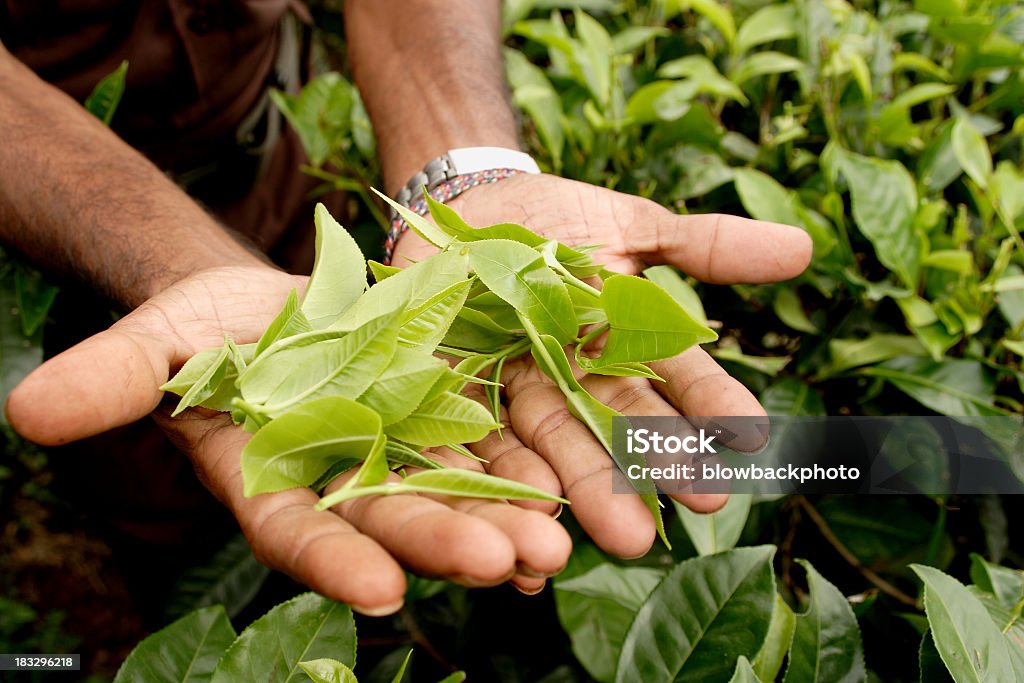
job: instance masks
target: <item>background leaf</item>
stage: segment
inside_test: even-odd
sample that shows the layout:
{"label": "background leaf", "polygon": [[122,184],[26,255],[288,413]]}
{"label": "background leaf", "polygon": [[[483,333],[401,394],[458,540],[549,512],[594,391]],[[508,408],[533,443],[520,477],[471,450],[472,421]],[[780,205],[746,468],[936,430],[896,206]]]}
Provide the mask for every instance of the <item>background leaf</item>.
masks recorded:
{"label": "background leaf", "polygon": [[866,681],[866,676],[859,628],[855,617],[844,596],[806,561],[798,560],[807,573],[810,596],[807,610],[796,615],[796,624],[784,679],[784,683],[832,683]]}
{"label": "background leaf", "polygon": [[637,567],[622,567],[605,562],[575,577],[555,581],[555,594],[560,622],[572,641],[573,651],[579,661],[596,680],[613,681],[621,647],[634,616],[648,596],[663,578],[664,572],[653,568]]}
{"label": "background leaf", "polygon": [[355,628],[351,610],[347,607],[311,593],[306,593],[275,607],[247,628],[229,648],[215,670],[211,683],[230,683],[246,680],[274,683],[292,680],[300,671],[299,662],[325,658],[334,659],[352,667],[355,661]]}
{"label": "background leaf", "polygon": [[709,514],[696,513],[673,499],[673,504],[688,535],[700,555],[711,555],[731,549],[736,545],[746,523],[752,500],[750,494],[733,494],[729,498],[725,508]]}
{"label": "background leaf", "polygon": [[175,584],[167,611],[170,617],[178,617],[192,610],[213,605],[221,605],[229,618],[234,618],[252,601],[271,572],[255,558],[245,537],[239,533],[222,547],[206,564],[193,567],[186,571]]}
{"label": "background leaf", "polygon": [[192,612],[142,641],[132,652],[122,665],[115,678],[115,683],[202,683],[210,680],[224,651],[235,641],[235,632],[222,606],[216,605]]}
{"label": "background leaf", "polygon": [[950,673],[957,682],[1013,680],[1014,676],[1011,662],[1006,644],[1001,634],[988,618],[984,607],[966,588],[955,579],[934,568],[921,565],[910,566],[924,583],[924,603],[935,646]]}
{"label": "background leaf", "polygon": [[676,566],[658,586],[638,612],[623,644],[615,681],[727,681],[732,677],[734,660],[722,658],[722,652],[729,652],[734,658],[743,655],[754,657],[765,639],[775,593],[771,564],[774,547],[743,548],[685,561]]}

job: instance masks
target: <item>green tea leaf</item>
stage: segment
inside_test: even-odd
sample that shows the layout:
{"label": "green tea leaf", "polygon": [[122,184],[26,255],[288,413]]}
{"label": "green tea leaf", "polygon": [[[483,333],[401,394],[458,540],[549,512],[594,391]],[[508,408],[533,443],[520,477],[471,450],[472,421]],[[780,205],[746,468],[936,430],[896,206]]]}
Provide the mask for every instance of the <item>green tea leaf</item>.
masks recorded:
{"label": "green tea leaf", "polygon": [[595,365],[601,366],[620,363],[645,362],[675,357],[691,346],[716,340],[717,334],[697,322],[668,294],[653,282],[632,276],[614,275],[604,281],[601,298],[610,326],[608,336],[600,356],[594,359]]}
{"label": "green tea leaf", "polygon": [[[645,461],[642,455],[613,448],[613,418],[623,416],[619,412],[605,405],[586,391],[574,376],[564,350],[554,337],[539,334],[529,321],[522,320],[533,344],[531,353],[541,370],[554,381],[566,398],[567,405],[571,413],[586,425],[613,459],[623,473],[631,465],[645,466]],[[659,536],[667,547],[671,547],[666,533],[655,486],[651,480],[645,479],[641,481],[630,480],[655,521]]]}
{"label": "green tea leaf", "polygon": [[430,215],[436,225],[448,234],[453,237],[461,239],[464,234],[472,231],[474,228],[464,221],[454,209],[442,203],[435,200],[426,192],[423,192],[423,196],[426,201]]}
{"label": "green tea leaf", "polygon": [[694,546],[700,555],[711,555],[732,549],[738,541],[748,517],[751,504],[751,494],[732,494],[725,507],[718,511],[708,514],[695,513],[685,506],[673,500],[678,516]]}
{"label": "green tea leaf", "polygon": [[591,374],[610,376],[633,377],[643,377],[658,381],[666,381],[642,362],[630,362],[606,364],[595,363],[591,358],[580,355],[580,349],[578,345],[575,350],[575,361],[580,368]]}
{"label": "green tea leaf", "polygon": [[684,561],[671,570],[639,610],[623,643],[615,680],[620,683],[638,681],[730,681],[735,658],[741,656],[754,657],[764,641],[775,596],[775,589],[771,563],[774,547],[762,546],[754,548],[743,548]]}
{"label": "green tea leaf", "polygon": [[821,379],[832,376],[859,366],[873,364],[900,356],[913,355],[925,355],[925,350],[917,339],[911,336],[882,333],[875,333],[863,339],[834,339],[829,342],[830,362],[819,370],[817,378]]}
{"label": "green tea leaf", "polygon": [[506,47],[504,52],[507,77],[512,91],[512,102],[527,114],[533,122],[556,171],[560,170],[565,142],[565,136],[562,125],[562,117],[561,102],[555,89],[542,69],[534,65],[519,51]]}
{"label": "green tea leaf", "polygon": [[759,400],[764,408],[768,415],[791,416],[823,416],[827,413],[821,396],[807,384],[796,378],[785,378],[772,384],[761,393]]}
{"label": "green tea leaf", "polygon": [[373,319],[400,309],[404,311],[418,309],[443,291],[467,279],[469,264],[468,256],[460,250],[453,249],[440,253],[413,265],[371,287],[334,325],[334,329],[355,329]]}
{"label": "green tea leaf", "polygon": [[388,460],[393,464],[415,467],[426,469],[443,469],[443,466],[406,445],[400,443],[389,439],[385,448],[385,453]]}
{"label": "green tea leaf", "polygon": [[270,683],[284,683],[301,678],[299,662],[331,657],[350,666],[355,660],[355,626],[350,608],[312,593],[308,593],[276,606],[246,629],[224,654],[213,676],[212,683],[236,683],[240,681],[266,681]]}
{"label": "green tea leaf", "polygon": [[404,678],[413,650],[410,649],[398,670],[393,678],[391,683],[402,683],[402,679]]}
{"label": "green tea leaf", "polygon": [[516,337],[504,331],[487,315],[471,308],[464,307],[459,312],[442,341],[444,346],[457,348],[483,354],[492,354],[515,341]]}
{"label": "green tea leaf", "polygon": [[[208,355],[188,369],[189,375],[202,367],[202,372],[185,392],[172,414],[172,418],[187,409],[200,404],[213,396],[224,381],[231,363],[229,359],[229,348],[225,345],[218,350],[212,358]],[[176,383],[169,382],[162,387],[165,391],[172,391],[175,386],[182,386],[183,380]],[[189,362],[196,359],[199,355],[192,357]],[[188,363],[181,370],[186,371]]]}
{"label": "green tea leaf", "polygon": [[[25,265],[16,262],[14,270],[14,286],[18,311],[22,325],[22,331],[25,337],[31,338],[44,324],[59,291],[57,287],[49,283],[42,273]],[[3,257],[0,253],[0,264],[3,264]]]}
{"label": "green tea leaf", "polygon": [[685,8],[691,9],[703,16],[722,34],[728,44],[732,45],[736,38],[736,26],[731,12],[715,0],[678,0],[678,4]]}
{"label": "green tea leaf", "polygon": [[795,330],[812,334],[820,334],[820,330],[809,319],[797,292],[792,289],[783,287],[778,290],[774,299],[773,308],[775,312],[784,323]]}
{"label": "green tea leaf", "polygon": [[424,353],[432,353],[446,335],[451,325],[463,307],[472,285],[470,279],[455,283],[435,295],[417,307],[408,309],[403,313],[399,336],[400,342]]}
{"label": "green tea leaf", "polygon": [[914,217],[918,204],[917,191],[912,177],[899,161],[886,161],[843,151],[840,157],[841,170],[850,186],[853,216],[862,233],[873,243],[879,261],[897,274],[908,287],[916,289],[922,249],[921,241],[914,228]]}
{"label": "green tea leaf", "polygon": [[208,563],[190,568],[176,581],[168,601],[167,615],[178,617],[196,609],[216,605],[223,606],[229,618],[234,618],[253,600],[271,571],[255,558],[246,539],[242,534],[238,534],[224,545]]}
{"label": "green tea leaf", "polygon": [[661,288],[673,298],[697,322],[703,325],[707,324],[707,316],[699,296],[695,290],[681,275],[677,270],[670,266],[664,265],[649,267],[643,271],[643,275]]}
{"label": "green tea leaf", "polygon": [[608,563],[603,563],[581,574],[568,579],[555,581],[555,597],[560,623],[570,637],[574,654],[591,676],[600,681],[613,680],[621,646],[637,611],[664,576],[665,571],[646,567],[625,567]]}
{"label": "green tea leaf", "polygon": [[938,363],[929,359],[901,356],[861,371],[862,374],[884,379],[925,406],[941,414],[953,416],[987,416],[1006,415],[1009,413],[993,405],[994,381],[982,364],[976,361],[950,359]]}
{"label": "green tea leaf", "polygon": [[751,79],[766,75],[777,74],[799,71],[805,66],[799,59],[777,52],[766,51],[756,53],[749,56],[739,64],[731,75],[732,81],[739,85]]}
{"label": "green tea leaf", "polygon": [[339,489],[321,499],[316,509],[324,510],[347,500],[372,495],[393,495],[415,493],[494,499],[526,499],[559,502],[567,505],[569,501],[515,481],[478,472],[456,468],[446,468],[419,472],[408,476],[402,482],[380,484],[373,486]]}
{"label": "green tea leaf", "polygon": [[395,312],[374,319],[336,341],[331,341],[278,351],[269,362],[251,365],[239,379],[239,386],[246,401],[262,406],[263,412],[272,418],[305,401],[331,395],[355,399],[367,390],[388,365],[396,352],[400,319]]}
{"label": "green tea leaf", "polygon": [[295,335],[312,331],[312,325],[299,307],[298,299],[295,289],[291,290],[284,306],[278,315],[271,323],[261,336],[257,344],[255,352],[257,356],[268,348],[272,344],[277,341]]}
{"label": "green tea leaf", "polygon": [[1013,609],[1024,597],[1024,571],[1012,569],[987,562],[984,558],[976,553],[971,553],[971,567],[970,571],[971,579],[978,588],[992,594],[1002,606],[1008,609]]}
{"label": "green tea leaf", "polygon": [[306,675],[315,683],[359,683],[353,671],[347,666],[336,660],[324,658],[314,660],[299,662],[299,666]]}
{"label": "green tea leaf", "polygon": [[129,62],[126,60],[121,62],[117,69],[100,80],[84,103],[85,109],[96,117],[106,125],[109,126],[125,91],[126,78]]}
{"label": "green tea leaf", "polygon": [[403,419],[416,410],[432,386],[441,378],[448,366],[444,361],[413,349],[399,347],[388,366],[358,399],[360,403],[376,411],[380,416],[383,425],[390,425]]}
{"label": "green tea leaf", "polygon": [[408,443],[421,446],[441,446],[450,443],[473,443],[483,438],[497,426],[489,412],[476,401],[454,393],[446,392],[425,402],[406,418],[387,426],[386,431],[389,437]]}
{"label": "green tea leaf", "polygon": [[782,666],[793,639],[796,622],[795,615],[786,602],[780,596],[776,595],[768,631],[764,644],[754,660],[753,669],[757,676],[763,681],[775,681]]}
{"label": "green tea leaf", "polygon": [[759,9],[751,15],[740,25],[736,38],[736,51],[741,54],[748,52],[751,48],[761,44],[792,38],[797,34],[796,8],[790,4],[770,5]]}
{"label": "green tea leaf", "polygon": [[367,260],[367,264],[373,277],[375,283],[379,283],[391,276],[401,273],[404,269],[394,266],[385,265],[373,260]]}
{"label": "green tea leaf", "polygon": [[750,661],[744,656],[740,656],[735,669],[733,676],[730,680],[730,683],[761,683],[761,680],[751,666]]}
{"label": "green tea leaf", "polygon": [[496,239],[470,243],[470,263],[482,282],[494,293],[530,319],[541,333],[550,335],[565,344],[576,337],[579,327],[570,297],[563,282],[546,264],[542,255],[533,249],[517,242]]}
{"label": "green tea leaf", "polygon": [[[503,223],[476,229],[460,234],[460,240],[464,242],[471,242],[487,240],[510,240],[537,249],[551,241],[547,238],[542,236],[521,225],[508,223]],[[592,258],[580,248],[575,249],[557,242],[555,249],[555,255],[559,262],[576,277],[581,278],[589,277],[600,272],[601,266],[594,263]]]}
{"label": "green tea leaf", "polygon": [[953,124],[952,133],[952,148],[960,166],[969,177],[982,188],[987,188],[993,171],[992,157],[984,136],[975,127],[967,117],[958,117]]}
{"label": "green tea leaf", "polygon": [[846,599],[837,588],[821,576],[810,563],[804,560],[797,560],[806,569],[810,593],[808,609],[804,612],[796,615],[796,624],[789,654],[789,662],[783,679],[784,683],[840,683],[867,681],[859,628],[856,619]]}
{"label": "green tea leaf", "polygon": [[411,229],[421,237],[435,246],[442,249],[448,246],[453,239],[440,228],[411,210],[399,204],[386,195],[371,187],[374,193],[394,209],[404,219]]}
{"label": "green tea leaf", "polygon": [[983,605],[957,580],[932,567],[915,564],[910,566],[924,584],[924,603],[935,646],[954,679],[960,683],[967,681],[1009,681],[1015,678],[1007,645],[1002,635],[989,618]]}
{"label": "green tea leaf", "polygon": [[134,648],[116,674],[115,683],[204,683],[210,680],[224,651],[235,641],[235,632],[223,607],[216,605],[192,612],[147,638]]}
{"label": "green tea leaf", "polygon": [[324,329],[336,321],[366,289],[366,265],[362,254],[354,239],[330,214],[322,204],[318,204],[315,210],[314,219],[316,227],[316,258],[307,288],[302,298],[301,308],[313,329]]}
{"label": "green tea leaf", "polygon": [[332,465],[346,459],[362,460],[371,454],[381,433],[381,419],[376,412],[349,399],[338,396],[330,396],[309,401],[274,419],[256,433],[243,449],[241,459],[245,496],[250,496],[296,487],[309,486]]}
{"label": "green tea leaf", "polygon": [[[665,100],[670,97],[681,100],[691,100],[694,95],[702,93],[734,100],[744,105],[749,101],[739,87],[722,75],[712,61],[703,55],[690,55],[667,62],[658,69],[657,75],[661,78],[676,78],[687,79],[676,84],[659,96],[662,108],[666,104]],[[660,114],[665,115],[664,109]]]}
{"label": "green tea leaf", "polygon": [[318,166],[324,163],[334,150],[341,146],[341,141],[349,139],[356,131],[352,127],[358,94],[354,86],[337,73],[329,72],[317,77],[304,86],[298,96],[272,89],[269,94],[272,100],[291,125],[300,138],[303,148],[313,165]]}

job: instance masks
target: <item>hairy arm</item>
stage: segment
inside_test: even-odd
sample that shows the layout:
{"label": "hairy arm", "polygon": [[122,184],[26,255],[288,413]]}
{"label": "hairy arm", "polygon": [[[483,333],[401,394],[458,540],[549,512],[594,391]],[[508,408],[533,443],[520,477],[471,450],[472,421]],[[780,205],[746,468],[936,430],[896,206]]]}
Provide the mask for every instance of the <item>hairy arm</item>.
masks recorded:
{"label": "hairy arm", "polygon": [[500,3],[496,0],[348,0],[344,7],[350,63],[377,133],[384,180],[388,192],[394,193],[428,161],[452,148],[475,146],[495,146],[519,149],[516,120],[508,102],[501,52],[500,29]]}
{"label": "hairy arm", "polygon": [[0,45],[0,239],[47,269],[84,280],[129,309],[190,274],[212,267],[261,263],[154,166],[63,93],[38,78]]}

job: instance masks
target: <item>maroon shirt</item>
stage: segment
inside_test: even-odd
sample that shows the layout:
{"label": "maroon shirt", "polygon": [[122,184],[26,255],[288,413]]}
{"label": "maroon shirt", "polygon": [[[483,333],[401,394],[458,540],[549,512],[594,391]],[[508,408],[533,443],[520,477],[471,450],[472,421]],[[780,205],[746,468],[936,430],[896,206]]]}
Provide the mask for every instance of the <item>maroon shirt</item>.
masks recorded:
{"label": "maroon shirt", "polygon": [[235,134],[240,122],[254,109],[268,86],[281,86],[274,65],[279,43],[282,19],[289,10],[306,19],[305,7],[297,0],[0,0],[0,38],[13,55],[44,79],[82,102],[101,78],[116,69],[123,59],[129,62],[126,91],[113,122],[113,130],[178,180],[206,174],[202,182],[187,188],[229,226],[248,236],[285,266],[300,272],[311,267],[312,249],[305,227],[311,224],[312,209],[304,196],[317,184],[298,172],[304,157],[293,133],[286,130],[262,176],[247,176],[237,170],[239,151]]}

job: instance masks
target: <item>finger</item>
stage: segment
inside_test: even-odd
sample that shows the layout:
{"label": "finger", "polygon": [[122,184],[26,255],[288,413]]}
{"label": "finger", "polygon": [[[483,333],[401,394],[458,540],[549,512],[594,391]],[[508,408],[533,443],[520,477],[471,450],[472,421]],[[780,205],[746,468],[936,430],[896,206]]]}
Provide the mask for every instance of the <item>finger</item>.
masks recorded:
{"label": "finger", "polygon": [[632,218],[624,224],[624,243],[630,252],[648,263],[668,263],[676,266],[688,274],[710,283],[759,283],[780,281],[798,276],[809,264],[812,253],[812,243],[807,233],[797,227],[721,214],[677,215],[649,200],[634,198]]}
{"label": "finger", "polygon": [[[625,378],[595,375],[590,375],[582,381],[583,386],[601,402],[626,415],[643,416],[681,417],[679,413],[655,391],[650,381],[640,378]],[[670,493],[668,495],[695,512],[713,512],[724,506],[729,498],[727,493],[697,493],[687,491]],[[664,462],[658,462],[656,457],[649,453],[647,457],[649,465],[663,467],[679,460],[679,455],[667,455]]]}
{"label": "finger", "polygon": [[[484,467],[489,474],[524,483],[556,496],[562,496],[562,486],[557,475],[543,458],[523,444],[512,429],[507,410],[503,405],[500,410],[501,431],[494,431],[470,447],[474,454],[487,461]],[[561,505],[554,501],[519,500],[512,503],[518,507],[534,510],[550,515],[556,515]]]}
{"label": "finger", "polygon": [[[571,539],[563,526],[546,513],[517,506],[504,501],[448,496],[429,496],[455,510],[486,520],[502,531],[512,542],[516,551],[516,576],[533,579],[551,576],[561,571],[567,563],[572,547]],[[436,461],[448,467],[463,467],[467,469],[482,470],[481,464],[466,458],[448,449],[440,448],[429,453]],[[537,581],[522,581],[522,585],[535,585]]]}
{"label": "finger", "polygon": [[613,478],[621,475],[604,449],[586,426],[571,415],[567,408],[565,396],[533,366],[508,378],[507,390],[512,428],[523,444],[546,459],[561,482],[565,497],[571,501],[573,514],[587,532],[603,550],[624,557],[634,557],[644,554],[654,541],[655,527],[651,515],[638,496],[613,494]]}
{"label": "finger", "polygon": [[695,346],[676,357],[651,363],[650,367],[667,381],[654,383],[656,390],[698,427],[726,426],[733,435],[725,444],[735,450],[752,454],[765,446],[767,437],[762,420],[752,420],[748,418],[764,418],[766,414],[763,407],[747,388],[730,376],[705,350]]}
{"label": "finger", "polygon": [[405,576],[401,568],[384,548],[335,514],[314,510],[318,496],[309,489],[300,488],[246,498],[243,493],[239,454],[249,436],[224,416],[200,417],[192,410],[172,419],[157,412],[158,423],[173,428],[173,440],[180,446],[188,448],[200,479],[235,515],[258,560],[268,566],[284,573],[328,598],[349,604],[357,611],[374,616],[392,613],[401,608],[405,589]]}
{"label": "finger", "polygon": [[144,417],[158,405],[162,394],[159,388],[168,378],[170,360],[180,353],[172,338],[151,336],[134,330],[127,318],[110,329],[89,338],[38,367],[10,393],[5,408],[9,422],[17,432],[27,439],[43,445],[58,445],[97,434]]}
{"label": "finger", "polygon": [[[396,559],[418,573],[444,577],[468,586],[489,586],[504,582],[515,573],[516,550],[511,540],[498,528],[486,520],[456,511],[437,501],[419,495],[396,495],[392,496],[369,496],[344,502],[331,509],[358,529],[378,542]],[[327,488],[328,492],[337,490],[348,478],[341,477]],[[399,481],[397,475],[392,475],[393,481]]]}
{"label": "finger", "polygon": [[256,341],[282,303],[290,288],[302,288],[306,278],[298,278],[267,268],[236,268],[207,273],[171,287],[124,317],[109,329],[87,339],[37,368],[11,393],[5,408],[11,423],[24,437],[45,445],[56,445],[102,432],[144,417],[157,405],[162,395],[158,388],[167,381],[170,372],[199,350],[221,345],[226,331],[239,344]]}
{"label": "finger", "polygon": [[546,578],[533,578],[517,575],[508,582],[520,592],[528,596],[536,595],[544,589],[546,582]]}

